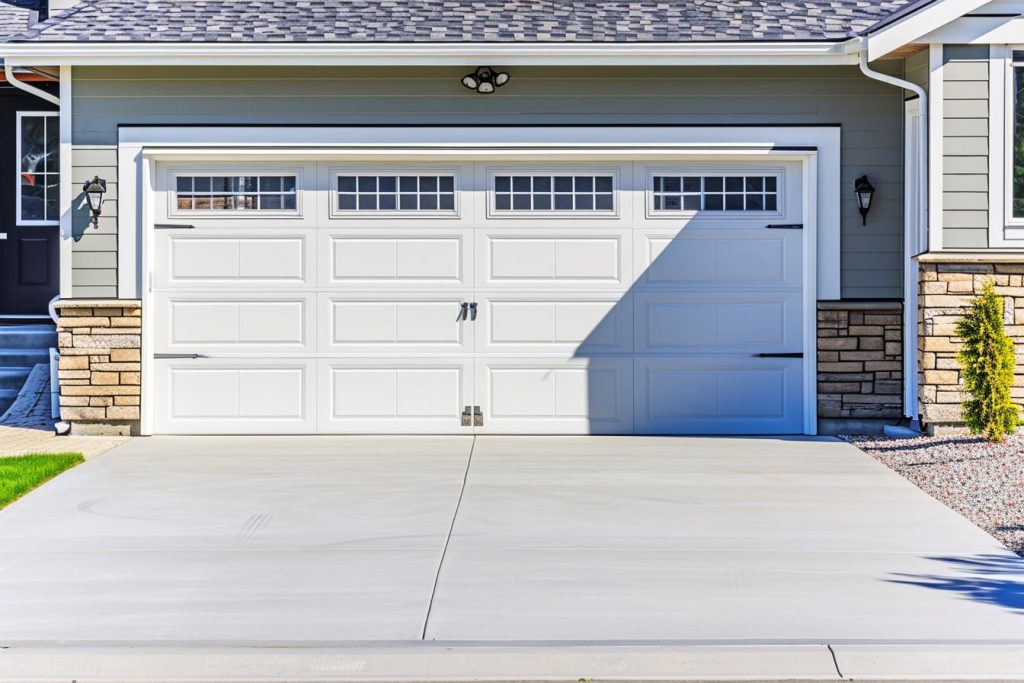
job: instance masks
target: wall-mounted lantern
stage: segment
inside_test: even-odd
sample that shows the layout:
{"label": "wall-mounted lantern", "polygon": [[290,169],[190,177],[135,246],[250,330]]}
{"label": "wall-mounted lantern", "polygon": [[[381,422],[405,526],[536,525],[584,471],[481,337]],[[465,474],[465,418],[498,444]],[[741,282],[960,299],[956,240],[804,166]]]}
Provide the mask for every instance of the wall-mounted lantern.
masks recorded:
{"label": "wall-mounted lantern", "polygon": [[475,71],[464,76],[461,80],[462,85],[481,94],[490,94],[495,92],[496,88],[505,85],[510,79],[509,73],[503,72],[498,72],[489,67],[478,67]]}
{"label": "wall-mounted lantern", "polygon": [[106,180],[95,176],[94,179],[85,182],[82,190],[87,199],[92,220],[93,227],[98,229],[98,219],[101,214],[102,200],[107,188]]}
{"label": "wall-mounted lantern", "polygon": [[855,192],[859,211],[862,218],[862,224],[866,226],[866,219],[871,207],[875,190],[866,175],[859,178],[855,181]]}

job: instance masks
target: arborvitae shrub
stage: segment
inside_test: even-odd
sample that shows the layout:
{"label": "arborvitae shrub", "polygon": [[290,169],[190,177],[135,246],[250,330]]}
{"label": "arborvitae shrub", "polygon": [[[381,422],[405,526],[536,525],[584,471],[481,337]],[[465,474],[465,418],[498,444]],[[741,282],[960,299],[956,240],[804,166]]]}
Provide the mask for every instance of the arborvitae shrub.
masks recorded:
{"label": "arborvitae shrub", "polygon": [[982,435],[991,442],[1001,442],[1021,424],[1019,409],[1012,403],[1010,391],[1014,381],[1015,357],[1013,341],[1005,333],[1003,316],[1004,308],[1003,299],[996,294],[993,283],[989,281],[984,286],[982,293],[972,301],[970,310],[957,323],[956,332],[964,344],[956,357],[961,366],[965,389],[971,397],[962,404],[964,419],[972,434]]}

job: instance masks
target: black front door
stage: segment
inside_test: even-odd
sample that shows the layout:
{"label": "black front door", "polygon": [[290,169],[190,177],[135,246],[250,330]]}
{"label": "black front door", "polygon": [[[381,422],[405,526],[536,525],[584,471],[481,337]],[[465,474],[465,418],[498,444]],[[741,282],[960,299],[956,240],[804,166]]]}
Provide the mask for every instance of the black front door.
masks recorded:
{"label": "black front door", "polygon": [[42,100],[23,94],[5,84],[0,89],[0,314],[46,314],[48,302],[59,292],[59,229],[55,224],[58,219],[59,122],[57,116],[45,116],[54,108]]}

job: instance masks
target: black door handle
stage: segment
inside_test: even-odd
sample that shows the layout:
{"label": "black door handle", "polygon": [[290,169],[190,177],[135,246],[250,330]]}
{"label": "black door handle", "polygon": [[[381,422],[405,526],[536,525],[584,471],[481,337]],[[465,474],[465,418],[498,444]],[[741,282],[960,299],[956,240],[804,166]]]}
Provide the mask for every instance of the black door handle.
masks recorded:
{"label": "black door handle", "polygon": [[467,315],[468,303],[462,302],[460,305],[460,309],[457,315],[456,321],[461,321],[466,319]]}
{"label": "black door handle", "polygon": [[478,306],[477,302],[473,302],[469,304],[470,318],[471,321],[475,321],[477,318],[477,312]]}
{"label": "black door handle", "polygon": [[804,354],[801,352],[797,352],[793,353],[764,353],[754,354],[754,357],[763,358],[803,358]]}

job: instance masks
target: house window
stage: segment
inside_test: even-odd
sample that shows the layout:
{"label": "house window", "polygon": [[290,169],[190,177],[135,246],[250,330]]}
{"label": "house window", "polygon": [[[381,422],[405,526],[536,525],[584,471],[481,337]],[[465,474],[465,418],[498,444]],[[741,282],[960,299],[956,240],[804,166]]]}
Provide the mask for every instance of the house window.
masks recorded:
{"label": "house window", "polygon": [[22,112],[17,115],[17,133],[16,150],[19,180],[16,201],[17,222],[21,225],[40,225],[57,224],[59,220],[59,119],[56,113],[38,112]]}
{"label": "house window", "polygon": [[1012,84],[1014,96],[1013,102],[1012,161],[1012,215],[1014,219],[1024,218],[1024,51],[1013,51],[1013,73]]}
{"label": "house window", "polygon": [[494,208],[496,212],[512,211],[535,212],[609,212],[614,210],[614,180],[612,175],[496,175],[494,179]]}
{"label": "house window", "polygon": [[453,212],[455,208],[455,175],[370,175],[352,174],[337,176],[337,208],[343,212]]}
{"label": "house window", "polygon": [[297,175],[262,174],[258,175],[177,175],[176,180],[176,206],[179,211],[212,211],[216,212],[241,211],[282,211],[293,212],[297,210]]}
{"label": "house window", "polygon": [[654,175],[653,180],[653,208],[654,212],[711,211],[773,212],[778,210],[778,176],[772,175]]}

